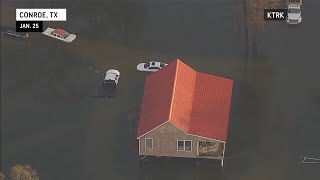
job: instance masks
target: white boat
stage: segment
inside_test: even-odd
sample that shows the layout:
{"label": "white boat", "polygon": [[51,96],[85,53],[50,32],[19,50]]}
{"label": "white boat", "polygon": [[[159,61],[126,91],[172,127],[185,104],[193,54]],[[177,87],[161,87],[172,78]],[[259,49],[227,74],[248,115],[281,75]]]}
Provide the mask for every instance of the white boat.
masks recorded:
{"label": "white boat", "polygon": [[45,35],[49,36],[53,38],[58,39],[62,41],[70,43],[76,39],[76,35],[68,33],[67,31],[60,29],[48,28],[42,33]]}

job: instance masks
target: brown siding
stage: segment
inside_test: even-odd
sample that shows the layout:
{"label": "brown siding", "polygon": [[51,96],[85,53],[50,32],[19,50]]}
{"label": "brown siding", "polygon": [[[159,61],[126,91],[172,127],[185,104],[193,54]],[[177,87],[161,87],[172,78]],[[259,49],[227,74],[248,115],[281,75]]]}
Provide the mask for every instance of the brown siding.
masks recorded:
{"label": "brown siding", "polygon": [[[173,125],[169,121],[161,126],[149,133],[145,135],[140,138],[140,155],[156,156],[161,157],[159,156],[177,157],[198,158],[202,158],[213,159],[222,158],[222,148],[221,149],[216,157],[210,156],[200,156],[202,157],[197,156],[197,141],[211,142],[220,143],[223,148],[223,143],[204,138],[196,137],[198,136],[189,135],[185,133]],[[192,152],[177,151],[177,140],[192,140]],[[153,138],[153,150],[145,149],[145,148],[145,138]]]}

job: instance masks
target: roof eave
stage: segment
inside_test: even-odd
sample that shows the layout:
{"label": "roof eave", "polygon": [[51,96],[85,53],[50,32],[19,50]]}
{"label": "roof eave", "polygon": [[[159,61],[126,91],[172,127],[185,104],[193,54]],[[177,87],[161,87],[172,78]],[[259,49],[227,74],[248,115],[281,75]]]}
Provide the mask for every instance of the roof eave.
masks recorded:
{"label": "roof eave", "polygon": [[170,121],[168,122],[170,123],[177,128],[188,135],[194,136],[202,138],[211,140],[220,142],[225,143],[227,142],[222,140],[221,140],[208,137],[206,137],[194,134],[189,133],[180,128],[176,125]]}
{"label": "roof eave", "polygon": [[136,138],[138,139],[142,138],[141,137],[146,135],[160,127],[170,121],[167,121],[169,120],[166,121],[162,123],[156,127],[139,136]]}

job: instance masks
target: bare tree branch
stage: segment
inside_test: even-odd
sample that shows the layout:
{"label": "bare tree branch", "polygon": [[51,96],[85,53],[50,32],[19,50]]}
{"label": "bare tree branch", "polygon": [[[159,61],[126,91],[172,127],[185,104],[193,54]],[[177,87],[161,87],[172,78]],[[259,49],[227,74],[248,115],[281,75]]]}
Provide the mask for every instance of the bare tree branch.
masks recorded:
{"label": "bare tree branch", "polygon": [[28,165],[22,165],[18,164],[11,168],[10,175],[11,179],[14,180],[39,180],[39,178],[36,171],[30,166]]}
{"label": "bare tree branch", "polygon": [[1,171],[0,174],[0,180],[5,180],[5,176]]}
{"label": "bare tree branch", "polygon": [[266,27],[269,23],[269,22],[264,20],[264,9],[274,9],[278,8],[280,4],[280,0],[247,0],[247,19],[248,23],[252,25],[258,29],[262,29]]}

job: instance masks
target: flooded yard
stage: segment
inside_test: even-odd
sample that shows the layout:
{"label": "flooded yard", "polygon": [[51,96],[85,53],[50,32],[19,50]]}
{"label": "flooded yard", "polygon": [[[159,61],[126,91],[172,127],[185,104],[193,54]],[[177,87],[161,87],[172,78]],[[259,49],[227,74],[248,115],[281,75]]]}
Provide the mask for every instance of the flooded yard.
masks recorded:
{"label": "flooded yard", "polygon": [[[291,103],[281,101],[288,89],[283,84],[286,76],[280,71],[286,68],[273,61],[274,56],[270,55],[247,61],[244,60],[242,31],[237,18],[236,3],[232,0],[224,2],[214,2],[210,1],[182,3],[178,1],[98,1],[84,2],[54,1],[13,1],[7,0],[4,8],[8,18],[1,17],[1,25],[13,25],[14,7],[47,7],[68,8],[68,22],[45,22],[44,27],[60,27],[78,35],[77,39],[71,44],[64,43],[38,33],[30,33],[30,38],[24,41],[8,38],[1,38],[1,167],[6,172],[11,165],[18,163],[27,163],[36,169],[42,179],[51,180],[64,179],[68,180],[132,179],[156,180],[171,179],[197,180],[206,179],[281,180],[288,179],[290,171],[294,168],[299,169],[299,161],[289,153],[293,143],[289,139],[297,125],[290,125],[290,118],[295,114],[285,107]],[[128,117],[134,104],[139,110],[143,94],[144,82],[147,73],[136,72],[136,65],[141,62],[158,59],[168,62],[178,58],[198,71],[221,76],[235,80],[234,86],[227,149],[225,167],[221,167],[219,161],[160,158],[150,158],[141,162],[135,148],[135,133]],[[113,99],[95,98],[103,77],[102,73],[111,68],[118,69],[121,74],[118,87],[118,97]],[[216,13],[210,9],[217,8],[231,12],[223,16],[223,23],[218,23]],[[319,118],[319,113],[313,104],[313,114],[311,119]],[[312,175],[314,166],[303,171]],[[317,143],[312,151],[315,155],[318,149]],[[311,120],[304,127],[312,127]],[[310,114],[305,108],[304,113]],[[295,67],[300,67],[298,62]]]}

